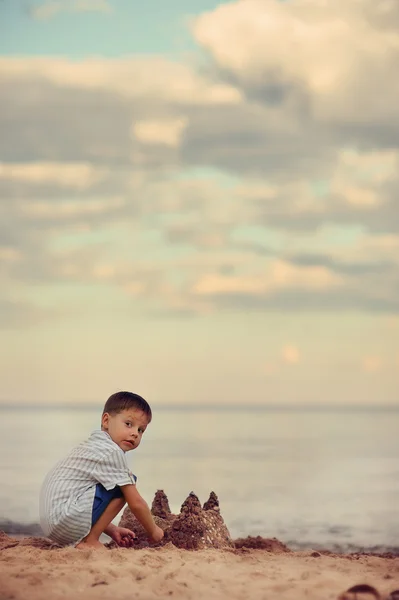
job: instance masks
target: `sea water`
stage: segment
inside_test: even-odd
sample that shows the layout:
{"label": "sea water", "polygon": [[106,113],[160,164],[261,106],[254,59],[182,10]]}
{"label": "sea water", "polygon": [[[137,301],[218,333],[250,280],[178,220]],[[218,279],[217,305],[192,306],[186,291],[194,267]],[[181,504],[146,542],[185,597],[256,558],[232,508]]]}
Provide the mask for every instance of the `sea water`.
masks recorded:
{"label": "sea water", "polygon": [[[138,449],[127,454],[129,465],[138,478],[138,489],[150,505],[157,488],[167,492],[172,512],[176,512],[188,494],[193,490],[204,503],[212,490],[218,495],[223,516],[233,538],[250,535],[276,537],[294,548],[309,547],[347,550],[366,549],[388,549],[399,545],[399,410],[353,409],[296,409],[228,407],[214,408],[190,408],[163,407],[155,409],[153,421],[147,430]],[[21,524],[38,523],[38,500],[41,483],[49,469],[75,445],[87,438],[91,431],[99,427],[102,406],[90,408],[0,408],[0,521],[9,520]]]}

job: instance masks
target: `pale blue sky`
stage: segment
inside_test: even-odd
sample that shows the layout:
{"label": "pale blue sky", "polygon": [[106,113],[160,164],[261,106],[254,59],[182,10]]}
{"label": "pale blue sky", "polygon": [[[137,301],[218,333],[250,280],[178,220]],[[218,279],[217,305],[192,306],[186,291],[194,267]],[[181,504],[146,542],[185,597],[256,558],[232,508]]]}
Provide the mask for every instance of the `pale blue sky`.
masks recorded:
{"label": "pale blue sky", "polygon": [[394,3],[381,12],[374,0],[338,0],[319,10],[316,1],[281,2],[274,0],[205,1],[57,0],[27,2],[0,0],[0,335],[0,403],[101,402],[117,389],[132,389],[157,404],[399,404],[399,230],[397,222],[399,190],[399,55],[399,32],[391,27],[399,13]]}
{"label": "pale blue sky", "polygon": [[93,12],[77,13],[60,12],[50,19],[38,20],[32,18],[28,8],[44,4],[40,1],[24,2],[17,0],[1,0],[0,5],[0,53],[6,55],[61,55],[73,58],[80,58],[90,55],[115,57],[138,53],[157,53],[178,54],[192,50],[196,47],[186,28],[186,19],[193,15],[215,8],[219,3],[215,0],[170,0],[163,2],[159,0],[147,0],[143,2],[132,0],[110,0],[109,4],[112,8],[112,13]]}

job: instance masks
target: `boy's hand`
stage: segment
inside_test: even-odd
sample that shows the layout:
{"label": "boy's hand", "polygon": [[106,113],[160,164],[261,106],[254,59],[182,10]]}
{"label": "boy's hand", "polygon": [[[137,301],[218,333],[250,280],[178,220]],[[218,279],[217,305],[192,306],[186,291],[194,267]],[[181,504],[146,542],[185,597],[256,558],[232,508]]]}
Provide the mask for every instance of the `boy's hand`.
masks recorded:
{"label": "boy's hand", "polygon": [[156,543],[160,542],[164,536],[163,530],[155,524],[154,519],[149,507],[138,491],[135,485],[129,484],[121,487],[122,491],[126,501],[131,511],[144,528],[151,540]]}
{"label": "boy's hand", "polygon": [[115,526],[109,533],[110,537],[120,546],[126,548],[134,546],[135,533],[129,529]]}
{"label": "boy's hand", "polygon": [[150,536],[153,542],[159,542],[163,539],[164,535],[164,531],[160,528],[161,527],[155,526],[155,528]]}

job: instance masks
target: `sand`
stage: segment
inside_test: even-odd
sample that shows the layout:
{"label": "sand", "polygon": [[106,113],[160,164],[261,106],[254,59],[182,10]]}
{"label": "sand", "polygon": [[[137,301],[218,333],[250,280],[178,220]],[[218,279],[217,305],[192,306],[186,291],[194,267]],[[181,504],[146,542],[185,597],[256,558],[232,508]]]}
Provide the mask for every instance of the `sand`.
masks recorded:
{"label": "sand", "polygon": [[[183,503],[179,515],[171,514],[167,497],[162,490],[157,490],[152,506],[153,517],[165,532],[164,540],[155,547],[149,547],[148,536],[127,507],[123,514],[119,525],[132,528],[136,533],[135,548],[123,549],[112,542],[99,549],[86,549],[62,548],[42,537],[13,538],[0,531],[0,600],[121,600],[167,598],[178,600],[214,599],[245,600],[267,599],[292,600],[304,597],[309,600],[336,599],[349,588],[362,584],[373,586],[386,598],[394,590],[399,589],[399,556],[341,555],[318,551],[294,552],[276,538],[249,537],[232,540],[221,514],[217,495],[213,491],[203,507],[192,492]],[[374,600],[379,597],[360,593],[341,597],[340,600]],[[399,600],[399,595],[389,600]]]}
{"label": "sand", "polygon": [[[272,552],[254,549],[231,549],[225,550],[209,549],[194,551],[179,549],[170,543],[162,547],[142,549],[93,549],[77,550],[71,547],[60,549],[45,549],[29,546],[4,544],[0,556],[0,600],[101,600],[130,600],[134,598],[149,600],[153,598],[196,599],[265,599],[296,600],[304,597],[309,600],[336,599],[341,592],[356,584],[367,583],[378,588],[380,592],[386,594],[399,587],[399,558],[386,558],[371,556],[322,555],[316,552]],[[359,594],[358,599],[365,600],[372,597]]]}

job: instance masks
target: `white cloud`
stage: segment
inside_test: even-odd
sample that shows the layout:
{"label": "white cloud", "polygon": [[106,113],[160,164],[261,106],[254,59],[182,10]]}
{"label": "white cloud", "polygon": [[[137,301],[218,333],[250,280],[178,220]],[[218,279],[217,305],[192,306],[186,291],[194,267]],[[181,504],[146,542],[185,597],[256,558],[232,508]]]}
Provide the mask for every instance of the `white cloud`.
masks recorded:
{"label": "white cloud", "polygon": [[162,105],[167,101],[174,102],[178,105],[212,105],[216,106],[235,105],[241,102],[242,98],[241,94],[234,86],[217,81],[216,82],[196,71],[193,67],[182,62],[172,62],[162,56],[135,56],[112,59],[100,58],[89,58],[77,61],[64,58],[32,57],[27,58],[11,57],[0,57],[0,74],[9,80],[10,85],[33,78],[63,88],[73,88],[77,90],[100,90],[106,94],[118,94],[124,98],[151,99],[152,107]]}
{"label": "white cloud", "polygon": [[345,263],[356,263],[360,266],[365,263],[377,264],[385,261],[395,263],[399,266],[399,235],[388,234],[376,235],[361,234],[354,242],[345,244],[330,250],[331,256]]}
{"label": "white cloud", "polygon": [[306,288],[315,290],[324,290],[339,287],[344,284],[344,279],[340,276],[331,272],[328,268],[321,266],[297,267],[283,260],[277,260],[272,263],[271,273],[273,282],[277,287],[286,288]]}
{"label": "white cloud", "polygon": [[106,0],[51,0],[31,7],[29,13],[34,19],[41,20],[48,20],[61,13],[74,13],[91,12],[110,13],[114,11],[110,3]]}
{"label": "white cloud", "polygon": [[267,290],[267,282],[256,277],[238,276],[231,276],[225,277],[215,274],[203,275],[193,286],[192,292],[201,296],[236,293],[249,294],[264,294]]}
{"label": "white cloud", "polygon": [[395,184],[399,167],[399,151],[387,149],[379,151],[355,151],[341,150],[338,155],[337,162],[332,174],[330,186],[332,195],[340,198],[346,204],[356,210],[363,211],[372,211],[389,204],[392,199],[389,194],[389,184]]}
{"label": "white cloud", "polygon": [[207,296],[229,294],[267,295],[278,290],[289,289],[326,290],[343,285],[343,278],[331,272],[326,267],[298,267],[281,260],[273,260],[268,268],[252,275],[243,274],[235,275],[205,274],[199,277],[192,287],[192,292],[201,296]]}
{"label": "white cloud", "polygon": [[135,122],[132,128],[132,132],[136,140],[144,144],[157,144],[175,147],[179,147],[181,139],[188,122],[187,118],[182,117],[182,118],[155,120],[147,120]]}
{"label": "white cloud", "polygon": [[111,211],[117,210],[124,206],[125,200],[119,197],[102,199],[88,199],[83,202],[79,200],[73,201],[60,201],[56,203],[49,201],[26,202],[22,201],[16,203],[16,208],[19,214],[33,219],[48,220],[58,220],[65,223],[69,219],[74,219],[83,217],[88,218],[101,214],[107,214]]}
{"label": "white cloud", "polygon": [[295,90],[301,95],[309,95],[309,109],[319,121],[350,121],[366,123],[376,119],[388,122],[399,114],[399,29],[397,25],[399,12],[398,3],[370,0],[336,0],[332,2],[317,0],[298,0],[294,2],[282,2],[278,0],[238,0],[233,2],[222,4],[212,11],[198,16],[193,22],[193,32],[196,39],[210,54],[220,69],[235,77],[247,88],[263,90],[269,85],[289,94]]}
{"label": "white cloud", "polygon": [[95,167],[87,163],[68,163],[30,162],[28,163],[0,163],[0,181],[6,181],[20,183],[29,183],[34,185],[41,184],[50,184],[77,190],[82,191],[89,189],[95,184],[101,181],[108,173],[107,169]]}
{"label": "white cloud", "polygon": [[373,185],[377,185],[389,181],[395,181],[399,167],[399,152],[397,149],[375,150],[362,151],[353,149],[351,150],[344,148],[339,151],[333,180],[334,184],[338,185],[350,177],[359,183],[365,181]]}
{"label": "white cloud", "polygon": [[343,198],[352,206],[361,208],[366,209],[372,209],[379,205],[383,203],[383,200],[379,197],[375,191],[366,188],[356,187],[352,187],[350,186],[345,189],[341,191]]}

